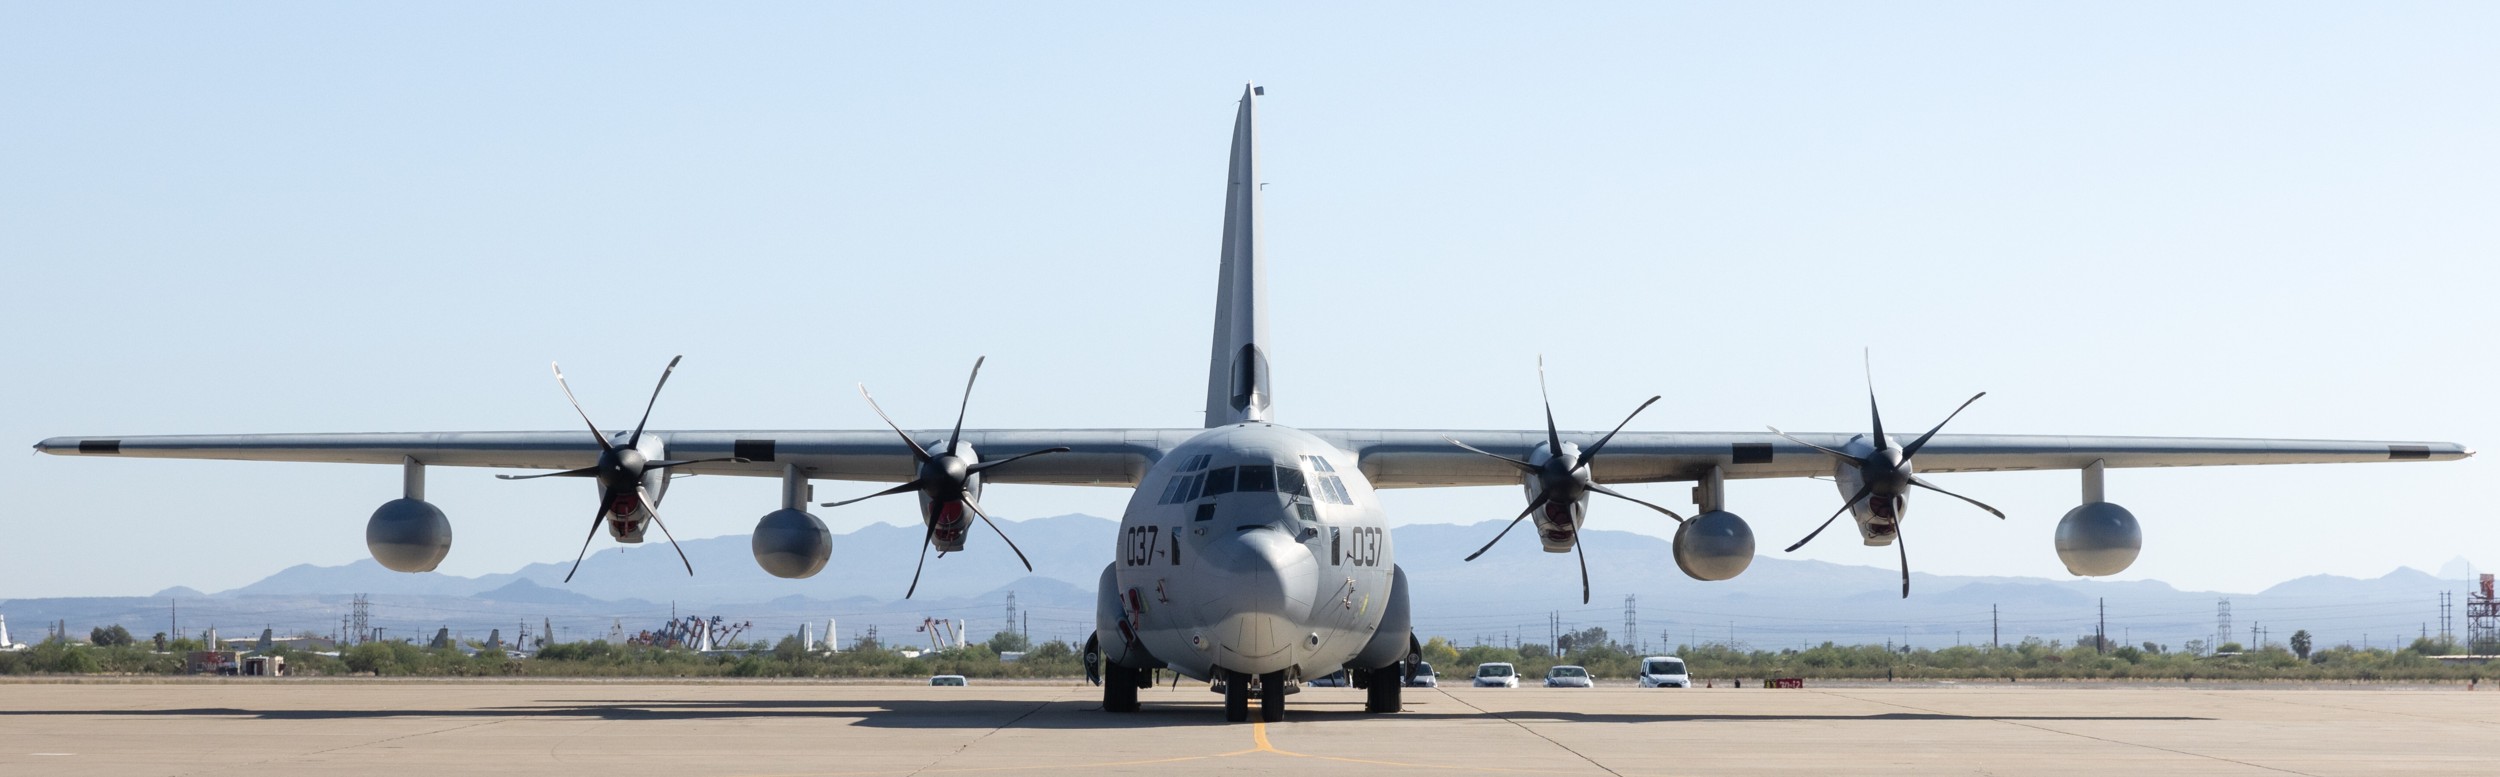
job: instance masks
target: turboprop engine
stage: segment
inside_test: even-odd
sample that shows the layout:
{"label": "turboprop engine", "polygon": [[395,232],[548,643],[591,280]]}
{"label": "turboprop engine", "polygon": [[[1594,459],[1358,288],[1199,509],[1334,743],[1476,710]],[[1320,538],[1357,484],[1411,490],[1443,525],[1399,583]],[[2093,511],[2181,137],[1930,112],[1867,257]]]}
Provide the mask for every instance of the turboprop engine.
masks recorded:
{"label": "turboprop engine", "polygon": [[452,540],[452,530],[445,514],[431,503],[415,498],[400,498],[383,503],[369,519],[366,535],[369,552],[377,562],[394,571],[412,573],[432,571],[447,556]]}

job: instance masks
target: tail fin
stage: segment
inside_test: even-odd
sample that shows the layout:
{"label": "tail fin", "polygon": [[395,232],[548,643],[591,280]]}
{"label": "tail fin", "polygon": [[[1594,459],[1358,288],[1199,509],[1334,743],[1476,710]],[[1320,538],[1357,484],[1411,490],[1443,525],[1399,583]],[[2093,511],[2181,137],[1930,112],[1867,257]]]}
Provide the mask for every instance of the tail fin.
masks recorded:
{"label": "tail fin", "polygon": [[1213,331],[1205,426],[1209,428],[1247,421],[1271,420],[1268,364],[1263,345],[1265,339],[1263,245],[1260,222],[1255,105],[1264,88],[1246,85],[1241,99],[1232,140],[1228,174],[1216,313]]}

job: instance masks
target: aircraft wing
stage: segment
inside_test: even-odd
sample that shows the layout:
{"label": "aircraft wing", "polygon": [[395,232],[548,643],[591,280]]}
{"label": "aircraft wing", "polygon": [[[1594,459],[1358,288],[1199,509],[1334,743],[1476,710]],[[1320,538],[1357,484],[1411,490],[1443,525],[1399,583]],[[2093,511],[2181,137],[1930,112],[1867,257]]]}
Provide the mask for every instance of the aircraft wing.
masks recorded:
{"label": "aircraft wing", "polygon": [[[1915,458],[1919,473],[2081,469],[2098,461],[2111,468],[2458,460],[2474,454],[2456,443],[2271,439],[2035,435],[1937,435]],[[1730,479],[1830,476],[1834,470],[1833,457],[1769,433],[1623,432],[1611,441],[1591,468],[1607,483],[1697,481],[1714,464]],[[1520,485],[1521,475],[1507,464],[1457,448],[1452,439],[1495,453],[1525,458],[1531,448],[1545,442],[1543,431],[1339,430],[1308,430],[1356,455],[1367,478],[1378,488]],[[1807,433],[1796,438],[1842,451],[1866,442],[1863,434]],[[1563,432],[1560,439],[1587,449],[1603,433]]]}
{"label": "aircraft wing", "polygon": [[[55,437],[36,444],[36,451],[58,455],[255,461],[402,464],[411,458],[424,465],[559,470],[591,466],[600,452],[583,430],[566,431],[204,435],[106,437]],[[902,482],[914,477],[910,451],[892,431],[654,431],[671,459],[739,458],[746,461],[695,464],[677,468],[678,472],[718,475],[782,477],[785,465],[796,464],[813,479]],[[987,458],[998,458],[1037,449],[1066,446],[1071,452],[1025,459],[987,471],[982,478],[993,483],[1110,486],[1133,486],[1157,457],[1199,430],[965,430],[963,438]],[[945,438],[950,429],[908,432],[927,446]],[[612,434],[613,443],[622,444],[625,434]]]}

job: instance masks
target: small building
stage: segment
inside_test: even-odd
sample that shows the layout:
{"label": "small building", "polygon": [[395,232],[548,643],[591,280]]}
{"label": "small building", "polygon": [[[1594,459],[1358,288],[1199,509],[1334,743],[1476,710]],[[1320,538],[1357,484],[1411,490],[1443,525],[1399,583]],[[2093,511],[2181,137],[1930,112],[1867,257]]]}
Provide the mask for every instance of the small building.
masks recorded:
{"label": "small building", "polygon": [[241,659],[240,674],[244,676],[255,676],[276,677],[285,675],[285,660],[283,656],[265,655],[253,655]]}

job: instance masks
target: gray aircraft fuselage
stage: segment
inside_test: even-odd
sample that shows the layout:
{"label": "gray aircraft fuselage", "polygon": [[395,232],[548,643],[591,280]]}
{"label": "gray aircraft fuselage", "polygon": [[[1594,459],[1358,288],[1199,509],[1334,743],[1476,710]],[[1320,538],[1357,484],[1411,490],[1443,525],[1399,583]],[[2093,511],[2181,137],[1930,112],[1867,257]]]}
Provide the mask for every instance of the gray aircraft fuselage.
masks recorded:
{"label": "gray aircraft fuselage", "polygon": [[[1255,675],[1298,670],[1303,678],[1324,675],[1344,666],[1372,640],[1393,595],[1393,553],[1383,511],[1351,455],[1299,429],[1253,421],[1205,430],[1151,467],[1123,514],[1116,557],[1105,577],[1119,611],[1099,614],[1106,621],[1127,617],[1140,647],[1169,668],[1192,678],[1209,679],[1222,669]],[[1115,621],[1100,631],[1105,641],[1126,636]]]}

